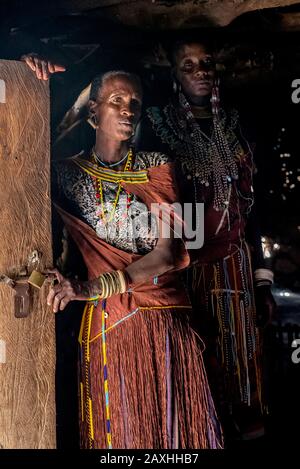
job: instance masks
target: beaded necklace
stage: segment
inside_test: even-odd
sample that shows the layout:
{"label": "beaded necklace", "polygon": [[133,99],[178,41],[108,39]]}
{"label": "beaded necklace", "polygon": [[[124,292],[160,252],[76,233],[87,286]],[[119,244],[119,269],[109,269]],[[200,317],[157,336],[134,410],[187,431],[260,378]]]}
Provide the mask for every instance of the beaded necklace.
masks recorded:
{"label": "beaded necklace", "polygon": [[[204,133],[196,121],[189,104],[184,95],[180,92],[179,99],[180,108],[170,105],[167,112],[167,122],[174,132],[178,136],[181,143],[181,151],[183,163],[189,171],[187,178],[193,180],[196,193],[199,185],[203,185],[207,187],[212,184],[214,197],[214,207],[217,211],[226,209],[229,203],[230,187],[232,179],[238,179],[238,169],[235,156],[238,149],[239,151],[237,139],[233,147],[229,145],[223,126],[219,118],[214,117],[211,137]],[[199,195],[195,193],[197,201]]]}
{"label": "beaded necklace", "polygon": [[[112,210],[107,215],[104,204],[106,202],[104,201],[103,186],[102,179],[97,177],[93,176],[94,185],[95,189],[98,208],[97,212],[99,216],[105,225],[111,222],[115,214],[116,208],[120,197],[121,189],[122,191],[121,180],[118,184],[116,195],[114,200]],[[124,168],[124,172],[130,171],[132,169],[133,153],[131,148],[127,155],[127,160]],[[128,213],[128,210],[132,201],[132,195],[126,191],[127,197],[127,203],[126,207]],[[93,151],[94,162],[97,163],[97,159]]]}
{"label": "beaded necklace", "polygon": [[101,158],[96,152],[95,147],[93,147],[92,152],[94,158],[96,163],[98,163],[102,166],[106,168],[112,168],[119,165],[124,162],[127,157],[129,152],[126,153],[122,159],[114,163],[108,164],[110,163],[105,163]]}

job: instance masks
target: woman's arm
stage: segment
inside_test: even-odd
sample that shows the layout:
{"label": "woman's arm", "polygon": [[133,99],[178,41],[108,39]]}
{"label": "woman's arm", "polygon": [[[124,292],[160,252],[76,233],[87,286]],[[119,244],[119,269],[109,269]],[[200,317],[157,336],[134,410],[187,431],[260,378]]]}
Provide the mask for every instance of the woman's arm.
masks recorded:
{"label": "woman's arm", "polygon": [[[252,252],[252,265],[254,276],[253,280],[255,289],[256,317],[256,323],[258,327],[264,327],[270,323],[276,310],[276,304],[273,296],[271,290],[272,281],[268,279],[269,277],[262,281],[261,277],[270,271],[266,267],[262,249],[261,236],[257,212],[254,204],[246,226],[245,236]],[[260,281],[256,280],[259,275]]]}
{"label": "woman's arm", "polygon": [[[146,282],[155,276],[159,276],[171,270],[180,268],[182,262],[179,254],[179,250],[183,242],[181,238],[175,238],[173,233],[160,219],[159,224],[159,230],[160,236],[154,249],[149,253],[145,255],[125,268],[125,271],[130,280],[131,287],[137,284]],[[102,294],[100,282],[98,278],[88,281],[79,281],[65,278],[57,269],[46,272],[49,277],[56,280],[58,283],[52,286],[47,298],[47,304],[52,307],[54,313],[64,309],[70,301],[81,300],[85,301],[89,298]],[[168,233],[168,237],[164,236],[163,233]]]}
{"label": "woman's arm", "polygon": [[183,241],[179,239],[168,239],[160,238],[157,243],[156,247],[149,253],[137,261],[129,265],[125,270],[129,277],[132,285],[145,282],[155,276],[159,276],[171,270],[178,268],[179,264],[177,265],[178,258],[177,254],[179,245]]}
{"label": "woman's arm", "polygon": [[252,260],[253,270],[260,268],[266,268],[264,259],[261,238],[261,234],[255,202],[252,207],[246,224],[245,231],[245,235],[246,239],[250,246],[252,253]]}

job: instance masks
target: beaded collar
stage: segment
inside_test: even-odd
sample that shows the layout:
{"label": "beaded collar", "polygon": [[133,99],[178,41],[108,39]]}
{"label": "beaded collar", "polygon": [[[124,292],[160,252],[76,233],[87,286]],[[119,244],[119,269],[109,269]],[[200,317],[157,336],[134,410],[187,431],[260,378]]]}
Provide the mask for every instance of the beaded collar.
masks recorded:
{"label": "beaded collar", "polygon": [[145,170],[140,170],[136,171],[131,169],[127,171],[116,171],[112,169],[100,167],[92,162],[80,157],[80,155],[76,155],[71,158],[74,163],[87,173],[92,176],[102,180],[103,181],[118,183],[123,182],[133,184],[137,184],[146,183],[149,181],[148,176],[148,172]]}
{"label": "beaded collar", "polygon": [[226,209],[229,204],[232,181],[238,179],[238,162],[243,152],[242,148],[235,131],[238,125],[238,113],[233,109],[228,116],[222,108],[219,113],[220,117],[212,119],[212,135],[209,136],[203,132],[193,115],[189,104],[183,94],[180,94],[178,106],[171,102],[161,110],[156,107],[148,108],[147,113],[157,136],[174,151],[181,164],[183,172],[187,178],[193,181],[195,192],[195,201],[201,201],[202,186],[206,187],[213,186],[213,206],[217,211]]}

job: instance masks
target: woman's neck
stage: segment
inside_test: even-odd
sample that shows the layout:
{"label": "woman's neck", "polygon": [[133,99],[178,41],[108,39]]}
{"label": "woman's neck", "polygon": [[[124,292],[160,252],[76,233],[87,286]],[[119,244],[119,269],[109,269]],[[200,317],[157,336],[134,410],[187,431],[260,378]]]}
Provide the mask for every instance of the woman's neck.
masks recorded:
{"label": "woman's neck", "polygon": [[129,145],[128,141],[119,141],[113,140],[108,137],[101,135],[96,134],[95,153],[100,157],[103,162],[110,164],[114,163],[122,159],[129,149]]}
{"label": "woman's neck", "polygon": [[192,112],[195,118],[208,118],[212,117],[211,99],[211,95],[193,97],[191,96],[186,95],[185,97],[189,104]]}
{"label": "woman's neck", "polygon": [[207,104],[209,105],[203,106],[196,105],[190,104],[191,110],[195,118],[208,118],[212,117],[212,112],[211,105]]}

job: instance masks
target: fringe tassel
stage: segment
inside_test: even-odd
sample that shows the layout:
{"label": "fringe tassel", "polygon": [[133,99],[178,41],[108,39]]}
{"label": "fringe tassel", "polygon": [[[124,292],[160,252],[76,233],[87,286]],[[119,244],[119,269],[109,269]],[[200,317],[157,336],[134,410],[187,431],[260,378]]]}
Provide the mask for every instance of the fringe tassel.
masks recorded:
{"label": "fringe tassel", "polygon": [[[106,333],[107,372],[109,379],[109,395],[111,443],[114,448],[146,449],[197,448],[222,448],[222,435],[209,389],[203,363],[199,339],[189,325],[189,311],[161,309],[155,310],[140,311],[129,319]],[[90,369],[94,432],[94,448],[107,448],[106,405],[102,371],[104,363],[101,348],[101,337],[90,344]],[[82,447],[87,448],[89,443],[87,422],[81,422]],[[100,313],[97,308],[94,314]]]}
{"label": "fringe tassel", "polygon": [[89,344],[92,319],[95,303],[87,303],[85,307],[79,336],[80,352],[80,402],[81,406],[80,413],[82,417],[80,423],[86,427],[85,438],[85,447],[91,450],[94,446],[94,433],[93,410],[92,396],[91,391],[90,357],[90,342]]}
{"label": "fringe tassel", "polygon": [[[261,374],[261,368],[260,361],[261,349],[255,322],[256,318],[252,275],[249,248],[245,242],[234,254],[213,265],[207,264],[199,266],[193,266],[193,272],[192,283],[193,295],[197,300],[197,304],[206,309],[209,314],[217,318],[218,330],[216,335],[217,345],[217,354],[224,377],[223,382],[226,403],[241,401],[250,406],[253,390],[258,393],[260,405],[262,408]],[[202,281],[206,278],[206,284]]]}

